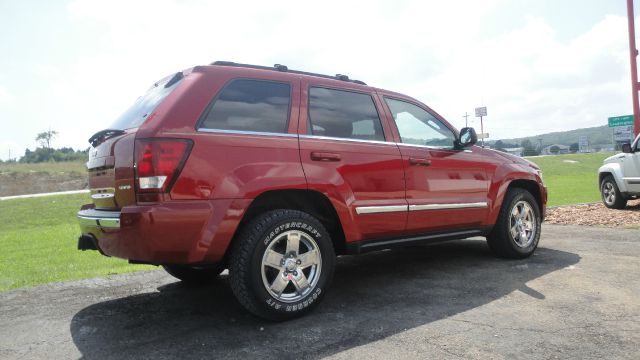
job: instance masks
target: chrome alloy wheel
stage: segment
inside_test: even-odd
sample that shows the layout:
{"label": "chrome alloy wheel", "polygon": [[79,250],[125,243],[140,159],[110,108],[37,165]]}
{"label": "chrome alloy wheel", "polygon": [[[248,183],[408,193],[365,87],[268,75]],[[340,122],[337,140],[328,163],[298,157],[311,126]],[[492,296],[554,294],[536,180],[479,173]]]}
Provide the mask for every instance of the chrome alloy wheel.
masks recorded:
{"label": "chrome alloy wheel", "polygon": [[263,284],[265,288],[273,298],[286,303],[296,302],[302,299],[314,289],[320,277],[322,269],[322,262],[320,250],[315,240],[310,236],[303,232],[295,230],[291,230],[281,234],[272,241],[266,249],[262,259],[261,269]]}
{"label": "chrome alloy wheel", "polygon": [[616,199],[615,189],[614,188],[613,184],[609,181],[605,181],[602,187],[603,200],[604,200],[607,205],[611,206],[615,203]]}
{"label": "chrome alloy wheel", "polygon": [[525,248],[529,246],[535,238],[537,223],[535,217],[535,212],[529,203],[525,201],[518,201],[512,209],[510,216],[510,236],[518,247]]}

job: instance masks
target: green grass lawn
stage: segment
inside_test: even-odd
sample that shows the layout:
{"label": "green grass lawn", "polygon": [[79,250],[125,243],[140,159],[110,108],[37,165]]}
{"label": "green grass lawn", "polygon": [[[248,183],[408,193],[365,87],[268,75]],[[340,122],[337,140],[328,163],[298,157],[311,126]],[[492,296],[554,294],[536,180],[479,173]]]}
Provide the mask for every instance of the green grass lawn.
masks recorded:
{"label": "green grass lawn", "polygon": [[70,161],[66,162],[54,162],[32,163],[0,163],[0,173],[10,173],[17,172],[15,173],[34,172],[59,173],[63,172],[68,173],[74,172],[82,174],[86,174],[86,161]]}
{"label": "green grass lawn", "polygon": [[[81,204],[90,202],[87,194],[77,194],[25,199],[17,199],[0,201],[0,240],[0,291],[52,282],[101,276],[154,268],[150,266],[130,265],[124,260],[104,257],[95,251],[80,252],[76,249],[79,230],[75,216]],[[597,186],[597,169],[611,153],[598,153],[596,154],[577,154],[528,158],[543,168],[545,184],[549,187],[549,206],[577,203],[599,201],[599,192]],[[7,171],[7,166],[14,171],[83,171],[84,163],[47,163],[45,164],[24,164],[0,165],[0,171]]]}
{"label": "green grass lawn", "polygon": [[548,188],[549,206],[553,206],[600,201],[597,170],[603,163],[604,159],[615,153],[594,153],[590,154],[575,154],[551,156],[533,157],[527,159],[539,165],[543,171],[544,181]]}
{"label": "green grass lawn", "polygon": [[0,291],[52,282],[94,277],[155,268],[150,266],[131,265],[125,260],[104,257],[96,251],[77,251],[77,239],[80,234],[75,215],[81,204],[91,202],[87,194],[76,195],[63,195],[24,199],[17,199],[0,201],[0,274]]}

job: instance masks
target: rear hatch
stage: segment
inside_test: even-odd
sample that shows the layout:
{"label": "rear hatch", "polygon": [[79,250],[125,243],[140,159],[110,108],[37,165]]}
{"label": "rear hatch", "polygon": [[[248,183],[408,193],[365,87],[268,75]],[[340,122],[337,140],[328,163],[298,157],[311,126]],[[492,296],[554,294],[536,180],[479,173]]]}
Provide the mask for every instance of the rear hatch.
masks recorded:
{"label": "rear hatch", "polygon": [[179,72],[166,77],[151,86],[144,95],[138,98],[135,103],[108,128],[100,131],[93,135],[89,140],[92,146],[87,164],[90,191],[92,200],[96,209],[103,210],[118,210],[122,207],[136,203],[136,193],[134,163],[135,137],[137,130],[147,119],[151,118],[154,111],[161,102],[172,92],[183,77],[183,73]]}

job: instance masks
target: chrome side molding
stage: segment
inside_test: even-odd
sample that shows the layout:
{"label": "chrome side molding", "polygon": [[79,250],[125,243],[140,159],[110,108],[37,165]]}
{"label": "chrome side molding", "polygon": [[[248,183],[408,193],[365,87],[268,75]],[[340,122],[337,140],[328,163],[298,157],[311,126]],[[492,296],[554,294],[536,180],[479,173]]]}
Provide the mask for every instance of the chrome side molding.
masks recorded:
{"label": "chrome side molding", "polygon": [[475,202],[473,203],[457,203],[435,204],[404,205],[373,206],[364,206],[356,207],[356,213],[360,215],[365,214],[387,213],[392,212],[422,211],[429,210],[449,210],[454,209],[477,208],[484,208],[488,207],[488,202]]}
{"label": "chrome side molding", "polygon": [[360,215],[361,214],[387,213],[390,212],[404,212],[408,211],[408,205],[391,205],[389,206],[366,206],[356,207],[356,213]]}
{"label": "chrome side molding", "polygon": [[409,205],[409,211],[437,210],[459,209],[470,208],[484,208],[488,207],[487,202],[477,202],[475,203],[461,203],[439,204],[431,204],[413,205]]}

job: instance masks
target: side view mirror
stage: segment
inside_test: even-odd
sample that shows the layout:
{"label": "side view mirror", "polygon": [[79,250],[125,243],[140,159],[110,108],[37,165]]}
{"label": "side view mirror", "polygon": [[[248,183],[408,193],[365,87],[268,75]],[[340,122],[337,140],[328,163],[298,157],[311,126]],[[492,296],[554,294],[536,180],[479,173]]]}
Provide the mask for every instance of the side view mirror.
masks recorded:
{"label": "side view mirror", "polygon": [[622,145],[622,149],[623,153],[632,153],[631,145],[629,143],[625,143]]}
{"label": "side view mirror", "polygon": [[470,146],[476,144],[478,139],[477,136],[475,129],[470,127],[465,127],[460,130],[460,133],[458,138],[456,142],[457,147],[462,148]]}

